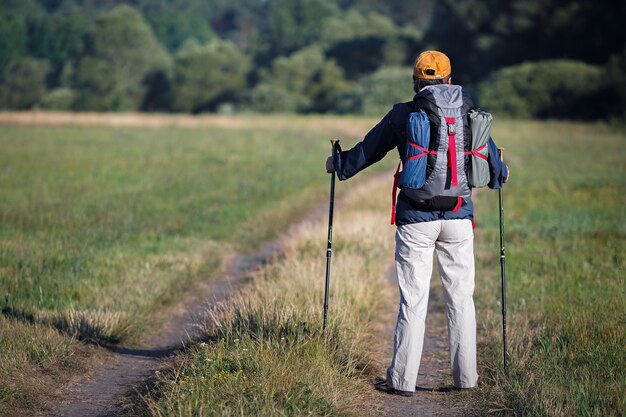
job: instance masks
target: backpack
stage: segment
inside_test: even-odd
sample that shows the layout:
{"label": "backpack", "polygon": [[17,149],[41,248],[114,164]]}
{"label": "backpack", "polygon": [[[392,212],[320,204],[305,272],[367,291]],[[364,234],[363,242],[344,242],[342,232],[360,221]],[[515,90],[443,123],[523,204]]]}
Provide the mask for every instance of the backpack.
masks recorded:
{"label": "backpack", "polygon": [[402,157],[394,178],[394,185],[392,215],[392,224],[395,223],[395,208],[397,188],[401,188],[403,192],[420,210],[431,211],[458,211],[470,196],[472,188],[484,187],[489,183],[488,148],[492,119],[490,114],[474,108],[469,96],[463,91],[461,86],[442,84],[423,88],[415,97],[413,103],[414,111],[409,114],[406,132],[407,141],[401,153]]}

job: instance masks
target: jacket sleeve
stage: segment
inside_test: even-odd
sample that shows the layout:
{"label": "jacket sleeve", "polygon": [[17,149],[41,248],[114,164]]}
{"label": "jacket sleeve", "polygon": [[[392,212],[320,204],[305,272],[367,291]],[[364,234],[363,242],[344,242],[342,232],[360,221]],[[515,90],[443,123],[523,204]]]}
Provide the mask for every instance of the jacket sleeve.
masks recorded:
{"label": "jacket sleeve", "polygon": [[495,143],[491,137],[488,143],[488,159],[490,175],[490,181],[488,187],[492,189],[501,189],[504,181],[508,176],[508,168],[499,157],[498,149]]}
{"label": "jacket sleeve", "polygon": [[335,169],[340,180],[345,180],[355,175],[366,168],[382,159],[389,151],[397,146],[397,139],[394,133],[391,123],[392,114],[394,110],[392,110],[375,126],[368,132],[362,141],[349,150],[338,152],[333,161]]}

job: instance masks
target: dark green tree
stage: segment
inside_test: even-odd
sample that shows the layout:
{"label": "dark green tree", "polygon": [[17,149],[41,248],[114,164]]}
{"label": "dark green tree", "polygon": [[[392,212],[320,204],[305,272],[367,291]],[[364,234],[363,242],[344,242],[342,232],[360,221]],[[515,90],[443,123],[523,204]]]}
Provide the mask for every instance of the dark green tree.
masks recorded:
{"label": "dark green tree", "polygon": [[246,88],[246,79],[250,66],[250,59],[232,43],[215,39],[202,46],[190,44],[183,47],[175,57],[175,63],[173,83],[173,108],[178,111],[191,112],[197,113],[203,111],[214,110],[220,102],[231,101]]}
{"label": "dark green tree", "polygon": [[344,13],[333,15],[323,20],[321,24],[320,37],[320,42],[326,47],[330,46],[338,42],[358,38],[375,37],[379,37],[383,38],[393,36],[398,32],[398,27],[389,17],[373,12],[364,14],[354,9],[352,9]]}
{"label": "dark green tree", "polygon": [[478,103],[489,111],[501,112],[516,117],[525,117],[546,118],[550,117],[565,118],[590,119],[605,117],[609,114],[609,108],[614,106],[616,96],[607,94],[608,79],[602,67],[571,60],[547,60],[536,62],[530,62],[500,69],[491,75],[479,88]]}
{"label": "dark green tree", "polygon": [[344,93],[338,98],[335,110],[340,113],[364,114],[379,117],[387,113],[395,103],[410,101],[414,95],[412,77],[412,67],[381,67],[373,73],[361,78],[357,84],[350,90]]}
{"label": "dark green tree", "polygon": [[345,10],[350,8],[358,10],[363,13],[375,12],[388,17],[400,26],[406,25],[410,25],[421,30],[425,28],[429,23],[432,15],[434,0],[416,0],[412,1],[400,0],[388,0],[384,1],[376,0],[337,0],[340,7]]}
{"label": "dark green tree", "polygon": [[29,57],[26,57],[16,61],[13,61],[6,66],[3,75],[3,82],[0,88],[0,101],[3,107],[12,109],[21,110],[29,109],[38,104],[46,90],[46,85],[45,81],[49,68],[49,63],[44,60],[40,60]]}
{"label": "dark green tree", "polygon": [[252,52],[252,48],[256,41],[260,38],[260,34],[266,29],[268,19],[269,7],[266,2],[255,0],[241,0],[234,2],[227,0],[217,0],[214,4],[213,13],[211,17],[211,26],[221,39],[229,40],[233,42],[240,48],[245,51]]}
{"label": "dark green tree", "polygon": [[208,22],[202,16],[195,14],[184,14],[178,13],[164,12],[155,16],[146,16],[160,41],[166,46],[169,51],[176,51],[187,39],[192,38],[196,39],[201,42],[205,42],[215,36]]}
{"label": "dark green tree", "polygon": [[258,109],[263,110],[262,106],[257,97],[264,97],[276,103],[280,101],[267,96],[272,89],[276,91],[276,95],[282,99],[286,98],[284,108],[276,108],[276,110],[284,112],[326,112],[332,109],[338,96],[348,88],[348,84],[345,80],[341,69],[334,61],[326,59],[320,46],[313,46],[299,51],[287,57],[279,57],[272,64],[271,69],[261,72],[261,82],[253,90],[252,101],[261,105]]}
{"label": "dark green tree", "polygon": [[259,29],[259,37],[253,48],[263,66],[278,56],[286,56],[317,41],[321,37],[320,24],[325,18],[337,14],[339,10],[333,0],[268,0],[267,5],[267,19]]}
{"label": "dark green tree", "polygon": [[606,67],[606,75],[610,89],[617,97],[615,105],[612,114],[621,119],[626,121],[626,46],[621,52],[611,56]]}
{"label": "dark green tree", "polygon": [[0,73],[2,73],[8,64],[12,61],[17,60],[26,54],[28,41],[27,32],[26,20],[24,16],[4,14],[0,14]]}
{"label": "dark green tree", "polygon": [[606,0],[517,0],[505,2],[494,0],[465,0],[461,2],[450,0],[443,0],[435,3],[435,9],[432,23],[426,37],[427,41],[447,53],[451,57],[456,80],[466,83],[480,81],[497,68],[529,61],[558,58],[578,60],[594,64],[604,64],[609,56],[620,51],[626,43],[626,32],[622,27],[621,20],[615,17],[626,15],[626,3]]}
{"label": "dark green tree", "polygon": [[322,23],[321,43],[325,48],[326,56],[335,60],[342,68],[348,79],[356,80],[380,67],[409,65],[420,48],[421,42],[421,34],[417,29],[400,28],[388,17],[374,12],[362,13],[354,8],[344,13],[325,19]]}
{"label": "dark green tree", "polygon": [[122,5],[100,16],[86,37],[84,51],[79,60],[75,71],[74,85],[78,93],[77,102],[78,109],[118,111],[123,110],[137,110],[143,102],[146,91],[145,80],[151,73],[158,71],[167,71],[171,66],[171,58],[155,37],[151,29],[140,14],[130,6]]}
{"label": "dark green tree", "polygon": [[29,48],[30,54],[36,57],[47,59],[51,65],[51,75],[49,84],[58,86],[61,82],[60,78],[64,65],[71,59],[77,58],[79,52],[82,44],[82,40],[86,33],[89,27],[89,21],[75,8],[68,12],[55,14],[40,19],[32,25],[29,36]]}

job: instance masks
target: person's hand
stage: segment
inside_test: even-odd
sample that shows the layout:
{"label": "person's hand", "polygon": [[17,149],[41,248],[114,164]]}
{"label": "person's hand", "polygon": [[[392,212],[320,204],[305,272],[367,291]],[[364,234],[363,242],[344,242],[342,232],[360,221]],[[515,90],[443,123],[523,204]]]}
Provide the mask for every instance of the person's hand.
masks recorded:
{"label": "person's hand", "polygon": [[335,172],[335,169],[332,156],[329,156],[327,159],[325,164],[327,173],[331,173]]}

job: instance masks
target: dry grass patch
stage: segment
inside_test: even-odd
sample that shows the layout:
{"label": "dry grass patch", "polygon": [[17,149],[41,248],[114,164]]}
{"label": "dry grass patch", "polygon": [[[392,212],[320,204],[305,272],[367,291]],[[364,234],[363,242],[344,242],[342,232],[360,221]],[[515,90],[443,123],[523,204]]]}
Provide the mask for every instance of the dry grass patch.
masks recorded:
{"label": "dry grass patch", "polygon": [[[0,198],[5,202],[0,210],[0,287],[4,295],[0,305],[3,318],[23,325],[4,328],[1,338],[19,340],[30,325],[53,328],[74,344],[75,338],[91,343],[137,343],[150,329],[160,325],[182,297],[193,293],[199,280],[216,276],[232,251],[256,251],[261,243],[273,238],[318,203],[315,191],[328,182],[322,168],[330,136],[355,127],[351,120],[286,117],[234,117],[202,116],[178,122],[176,117],[147,115],[85,115],[33,113],[3,114],[0,138]],[[15,361],[10,350],[0,350],[0,382],[20,374],[34,386],[40,386],[39,374],[52,369]],[[18,392],[2,390],[0,409],[24,409],[35,403],[34,396],[23,397]],[[42,347],[33,343],[33,355]],[[47,350],[53,356],[62,351]]]}
{"label": "dry grass patch", "polygon": [[53,391],[50,387],[62,384],[68,381],[71,375],[79,371],[85,371],[87,367],[83,358],[89,354],[92,362],[97,361],[91,349],[80,345],[76,340],[62,336],[56,331],[45,325],[19,320],[11,320],[0,314],[0,349],[2,356],[0,363],[0,405],[0,416],[7,417],[14,417],[32,415],[34,409],[40,408],[48,401],[53,400]]}
{"label": "dry grass patch", "polygon": [[373,329],[393,297],[385,275],[391,259],[393,229],[387,225],[385,212],[359,207],[358,203],[364,197],[378,196],[383,200],[386,195],[387,182],[369,181],[356,191],[336,214],[329,322],[326,337],[321,330],[324,288],[326,219],[304,227],[286,243],[285,256],[255,274],[253,283],[228,301],[209,311],[213,319],[206,327],[206,340],[181,357],[171,373],[159,377],[154,393],[146,399],[147,411],[156,416],[179,415],[379,415],[382,410],[376,406],[365,409],[362,405],[368,403],[371,377],[381,368],[370,347],[378,341]]}
{"label": "dry grass patch", "polygon": [[553,416],[622,416],[626,414],[626,379],[624,371],[626,338],[623,323],[626,313],[624,299],[626,260],[625,215],[622,192],[625,188],[623,133],[602,125],[590,125],[556,122],[511,122],[499,123],[499,130],[508,134],[498,143],[506,147],[513,174],[512,181],[505,190],[507,269],[509,359],[510,375],[506,378],[502,369],[500,296],[498,205],[496,193],[483,193],[476,201],[479,227],[476,232],[478,266],[476,298],[482,332],[483,395],[495,415]]}
{"label": "dry grass patch", "polygon": [[267,131],[293,129],[300,130],[305,129],[326,134],[333,134],[339,137],[362,137],[372,125],[372,119],[365,117],[328,116],[270,115],[203,115],[124,113],[101,113],[43,112],[39,111],[17,112],[6,112],[0,112],[0,125],[86,126],[134,127],[155,128],[181,128],[234,129],[250,129]]}

